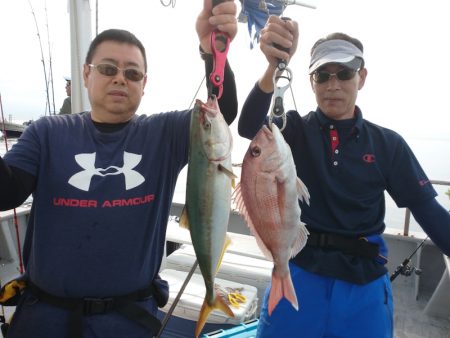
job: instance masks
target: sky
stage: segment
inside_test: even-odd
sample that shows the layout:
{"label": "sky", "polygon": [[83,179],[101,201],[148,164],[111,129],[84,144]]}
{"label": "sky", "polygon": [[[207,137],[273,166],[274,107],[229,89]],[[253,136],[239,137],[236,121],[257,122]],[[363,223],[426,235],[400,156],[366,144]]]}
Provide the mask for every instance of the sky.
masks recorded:
{"label": "sky", "polygon": [[[450,2],[441,0],[377,0],[304,0],[318,8],[312,9],[299,6],[288,6],[283,14],[299,22],[300,42],[297,52],[290,64],[293,74],[292,88],[294,96],[286,92],[286,109],[296,109],[303,115],[316,107],[307,72],[309,61],[309,50],[316,40],[331,32],[340,31],[359,38],[364,44],[366,65],[369,72],[365,87],[360,91],[357,103],[362,109],[365,118],[395,130],[407,137],[450,139],[448,98],[450,75],[450,68],[445,61],[450,60],[450,45],[448,41]],[[0,4],[0,26],[2,51],[0,55],[0,90],[4,117],[19,121],[36,119],[48,112],[44,64],[48,75],[51,64],[53,79],[50,84],[54,89],[54,107],[58,112],[65,97],[65,76],[70,75],[70,40],[69,16],[66,0],[2,0]],[[204,83],[197,94],[204,74],[203,65],[198,54],[198,42],[194,27],[196,17],[202,5],[202,0],[177,0],[174,7],[164,7],[159,0],[98,0],[98,22],[94,21],[96,1],[91,0],[93,18],[92,33],[113,27],[128,29],[140,38],[147,50],[149,65],[149,79],[138,114],[184,109],[190,106],[194,98],[206,99]],[[240,23],[238,35],[230,46],[229,59],[236,76],[240,106],[267,64],[258,46],[250,50],[250,39],[246,24]],[[50,101],[53,112],[53,98],[51,94]]]}

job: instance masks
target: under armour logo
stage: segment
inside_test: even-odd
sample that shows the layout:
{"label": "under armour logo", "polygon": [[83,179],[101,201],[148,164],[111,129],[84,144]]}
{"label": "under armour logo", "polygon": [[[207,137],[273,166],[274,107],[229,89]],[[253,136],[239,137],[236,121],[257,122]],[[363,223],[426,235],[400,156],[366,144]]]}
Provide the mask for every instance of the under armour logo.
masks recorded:
{"label": "under armour logo", "polygon": [[93,177],[96,176],[106,177],[106,176],[123,174],[125,177],[125,188],[128,190],[138,186],[144,182],[145,178],[138,172],[133,169],[138,165],[142,158],[142,155],[133,154],[133,153],[124,152],[123,160],[124,164],[122,168],[115,166],[110,166],[106,168],[96,168],[95,166],[96,152],[89,154],[79,154],[75,155],[75,160],[84,170],[75,174],[69,179],[68,183],[81,190],[89,191],[90,184]]}
{"label": "under armour logo", "polygon": [[363,160],[367,163],[374,163],[375,161],[375,155],[371,154],[364,154],[363,156]]}

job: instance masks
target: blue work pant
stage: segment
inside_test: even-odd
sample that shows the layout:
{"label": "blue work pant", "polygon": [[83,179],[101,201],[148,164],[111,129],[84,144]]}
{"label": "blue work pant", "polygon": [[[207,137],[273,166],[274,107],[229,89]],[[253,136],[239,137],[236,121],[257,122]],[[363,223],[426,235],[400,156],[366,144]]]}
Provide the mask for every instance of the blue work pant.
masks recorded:
{"label": "blue work pant", "polygon": [[365,285],[359,285],[332,278],[321,276],[305,271],[294,264],[290,263],[291,276],[295,288],[299,306],[299,311],[295,310],[287,300],[283,298],[276,307],[271,316],[268,315],[268,298],[270,287],[266,291],[265,298],[261,310],[257,334],[257,338],[271,338],[278,337],[303,338],[393,338],[393,302],[391,285],[387,274]]}

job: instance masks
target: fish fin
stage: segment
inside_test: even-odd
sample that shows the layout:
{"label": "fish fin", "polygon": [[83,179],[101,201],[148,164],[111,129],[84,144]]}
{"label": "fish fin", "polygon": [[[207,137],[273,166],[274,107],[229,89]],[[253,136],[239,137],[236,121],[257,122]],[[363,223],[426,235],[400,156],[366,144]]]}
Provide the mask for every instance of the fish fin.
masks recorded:
{"label": "fish fin", "polygon": [[216,269],[216,275],[221,265],[222,260],[225,253],[228,247],[231,243],[232,242],[231,238],[227,234],[225,238],[225,240],[221,255],[218,261],[218,263]]}
{"label": "fish fin", "polygon": [[239,182],[234,189],[231,196],[231,200],[234,208],[237,209],[240,214],[242,214],[240,210],[242,205],[245,209],[245,205],[243,203],[243,201],[241,191],[241,185]]}
{"label": "fish fin", "polygon": [[307,205],[310,205],[310,195],[308,190],[305,184],[297,177],[296,185],[298,198],[301,201],[303,201],[307,203]]}
{"label": "fish fin", "polygon": [[232,242],[232,241],[231,237],[227,234],[226,233],[224,248],[224,253],[228,247]]}
{"label": "fish fin", "polygon": [[233,173],[232,169],[229,169],[224,166],[221,164],[219,164],[218,167],[219,171],[221,171],[226,174],[226,175],[232,179],[237,179],[238,177]]}
{"label": "fish fin", "polygon": [[179,226],[183,228],[188,229],[190,228],[189,223],[187,207],[187,204],[185,204],[182,211],[179,222]]}
{"label": "fish fin", "polygon": [[201,309],[195,330],[195,337],[199,336],[204,326],[209,315],[214,309],[218,309],[222,311],[230,317],[234,318],[235,317],[233,312],[230,308],[225,302],[221,296],[216,294],[216,295],[213,303],[211,307],[206,301],[206,297]]}
{"label": "fish fin", "polygon": [[304,247],[306,244],[308,237],[309,233],[304,223],[300,222],[299,226],[299,230],[297,233],[297,237],[291,251],[290,258],[292,258],[298,254]]}
{"label": "fish fin", "polygon": [[298,303],[294,287],[289,272],[286,276],[282,277],[275,276],[272,271],[272,281],[271,288],[269,296],[268,305],[268,312],[270,316],[275,308],[279,302],[284,296],[298,312]]}
{"label": "fish fin", "polygon": [[231,199],[233,204],[234,204],[234,207],[244,219],[248,224],[248,214],[243,198],[241,188],[241,183],[238,183],[235,189],[232,193]]}
{"label": "fish fin", "polygon": [[273,257],[271,253],[267,248],[261,239],[257,232],[249,215],[242,196],[241,188],[241,184],[239,182],[232,195],[232,200],[240,214],[244,219],[251,232],[255,238],[259,248],[264,255],[267,259],[273,261]]}

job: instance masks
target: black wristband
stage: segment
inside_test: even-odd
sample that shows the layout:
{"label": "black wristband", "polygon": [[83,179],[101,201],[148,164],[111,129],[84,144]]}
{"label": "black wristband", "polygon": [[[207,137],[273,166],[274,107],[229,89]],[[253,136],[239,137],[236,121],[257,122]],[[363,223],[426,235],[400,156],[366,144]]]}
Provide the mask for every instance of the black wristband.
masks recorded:
{"label": "black wristband", "polygon": [[209,60],[211,59],[213,55],[205,52],[202,48],[200,44],[199,46],[199,52],[201,57],[204,61]]}

